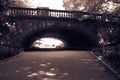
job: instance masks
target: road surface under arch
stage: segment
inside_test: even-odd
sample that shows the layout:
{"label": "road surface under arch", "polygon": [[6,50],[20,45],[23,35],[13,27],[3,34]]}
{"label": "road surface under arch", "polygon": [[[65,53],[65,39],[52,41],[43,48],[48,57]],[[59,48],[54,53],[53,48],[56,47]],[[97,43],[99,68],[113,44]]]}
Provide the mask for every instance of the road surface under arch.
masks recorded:
{"label": "road surface under arch", "polygon": [[0,80],[36,80],[115,80],[115,78],[108,70],[104,65],[99,62],[99,60],[98,60],[90,54],[90,51],[40,51],[36,52],[25,52],[18,56],[10,59],[6,61],[1,61],[0,64]]}

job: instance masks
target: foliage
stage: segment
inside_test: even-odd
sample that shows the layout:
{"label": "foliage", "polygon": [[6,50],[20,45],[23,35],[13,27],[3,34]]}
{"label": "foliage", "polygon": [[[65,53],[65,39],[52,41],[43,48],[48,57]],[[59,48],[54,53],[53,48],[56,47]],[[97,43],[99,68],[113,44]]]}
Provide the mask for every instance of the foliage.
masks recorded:
{"label": "foliage", "polygon": [[118,15],[120,15],[120,13],[117,12],[120,12],[120,4],[110,0],[63,0],[64,4],[63,6],[64,6],[66,10],[75,10],[79,11],[78,10],[87,12],[91,12],[106,13],[110,13]]}

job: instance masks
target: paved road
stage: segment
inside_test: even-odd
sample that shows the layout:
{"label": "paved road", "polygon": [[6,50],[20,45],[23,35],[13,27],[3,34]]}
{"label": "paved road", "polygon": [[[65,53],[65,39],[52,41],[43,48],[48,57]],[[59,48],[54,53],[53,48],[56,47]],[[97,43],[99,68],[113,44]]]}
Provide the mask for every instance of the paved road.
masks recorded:
{"label": "paved road", "polygon": [[4,62],[0,62],[0,80],[115,80],[112,74],[110,74],[104,66],[96,59],[91,55],[89,51],[48,51],[44,51],[40,52],[26,52],[22,53],[19,57],[14,58]]}

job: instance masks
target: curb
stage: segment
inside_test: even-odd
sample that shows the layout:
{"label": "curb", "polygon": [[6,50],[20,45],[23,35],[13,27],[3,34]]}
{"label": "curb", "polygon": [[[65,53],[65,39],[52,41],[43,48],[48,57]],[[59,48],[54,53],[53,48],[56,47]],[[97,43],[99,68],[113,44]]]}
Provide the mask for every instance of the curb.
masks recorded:
{"label": "curb", "polygon": [[24,51],[21,51],[19,54],[7,59],[0,61],[0,64],[4,64],[15,61],[16,58],[21,56]]}
{"label": "curb", "polygon": [[105,62],[103,57],[99,57],[97,56],[92,52],[91,51],[91,55],[98,59],[103,65],[104,65],[114,74],[120,79],[120,74],[109,65]]}

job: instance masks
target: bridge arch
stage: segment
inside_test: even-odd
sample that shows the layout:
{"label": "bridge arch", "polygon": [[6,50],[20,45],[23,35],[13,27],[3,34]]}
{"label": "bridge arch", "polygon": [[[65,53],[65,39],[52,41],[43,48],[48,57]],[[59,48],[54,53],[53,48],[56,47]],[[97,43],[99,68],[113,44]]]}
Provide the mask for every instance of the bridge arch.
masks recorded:
{"label": "bridge arch", "polygon": [[57,38],[61,40],[65,43],[66,46],[65,49],[88,49],[88,48],[97,46],[97,42],[96,38],[93,33],[92,33],[88,30],[85,29],[85,30],[80,29],[78,30],[75,29],[75,30],[72,28],[67,26],[63,26],[55,25],[53,26],[48,26],[40,28],[41,29],[34,30],[30,32],[26,35],[24,37],[22,40],[22,44],[25,51],[26,50],[30,49],[33,42],[38,39],[45,37],[50,37]]}

